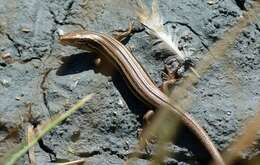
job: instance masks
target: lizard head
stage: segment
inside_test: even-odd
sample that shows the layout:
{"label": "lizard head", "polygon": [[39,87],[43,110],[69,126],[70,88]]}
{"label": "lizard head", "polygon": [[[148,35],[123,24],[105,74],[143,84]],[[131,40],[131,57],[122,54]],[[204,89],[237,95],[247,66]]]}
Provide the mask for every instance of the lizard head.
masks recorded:
{"label": "lizard head", "polygon": [[62,45],[67,46],[67,45],[76,47],[82,49],[89,50],[89,49],[91,45],[90,45],[93,41],[95,36],[85,31],[81,31],[83,32],[72,32],[61,35],[60,34],[59,41]]}

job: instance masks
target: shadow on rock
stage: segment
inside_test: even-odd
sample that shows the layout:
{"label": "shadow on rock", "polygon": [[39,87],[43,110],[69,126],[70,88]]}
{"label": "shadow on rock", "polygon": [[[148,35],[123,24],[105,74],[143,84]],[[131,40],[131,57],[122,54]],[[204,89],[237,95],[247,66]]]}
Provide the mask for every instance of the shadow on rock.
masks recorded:
{"label": "shadow on rock", "polygon": [[95,68],[94,63],[95,58],[96,60],[96,56],[95,54],[87,53],[80,53],[78,54],[74,54],[70,56],[62,57],[61,60],[63,63],[58,69],[56,73],[59,76],[63,76],[72,74],[76,74],[87,70],[93,69]]}
{"label": "shadow on rock", "polygon": [[106,76],[111,76],[112,78],[111,80],[120,93],[123,98],[131,111],[135,114],[136,114],[142,118],[143,114],[149,109],[144,105],[144,103],[137,99],[134,94],[133,94],[129,88],[129,86],[120,73],[108,60],[96,54],[90,53],[81,53],[77,54],[74,54],[70,56],[62,57],[61,60],[63,63],[58,69],[56,73],[59,76],[63,76],[72,74],[76,74],[85,71],[90,70],[94,70],[95,73],[100,73]]}
{"label": "shadow on rock", "polygon": [[196,157],[196,158],[200,163],[201,164],[209,164],[210,162],[211,157],[209,153],[202,143],[200,141],[197,136],[194,135],[189,128],[188,128],[182,124],[181,123],[179,130],[178,128],[178,133],[176,137],[175,138],[175,144],[178,146],[186,148],[190,150]]}

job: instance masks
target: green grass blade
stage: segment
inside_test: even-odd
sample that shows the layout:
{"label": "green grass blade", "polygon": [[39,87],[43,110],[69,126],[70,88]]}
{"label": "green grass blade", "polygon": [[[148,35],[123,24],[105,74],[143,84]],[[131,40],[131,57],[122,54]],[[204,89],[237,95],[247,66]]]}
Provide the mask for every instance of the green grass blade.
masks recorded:
{"label": "green grass blade", "polygon": [[88,101],[92,98],[94,94],[89,94],[89,95],[85,97],[79,101],[74,106],[64,113],[61,114],[56,117],[52,120],[48,121],[49,123],[45,125],[44,126],[33,139],[31,143],[29,144],[25,143],[25,142],[19,145],[17,149],[14,151],[7,153],[1,161],[0,159],[1,164],[6,165],[12,165],[21,157],[34,145],[38,142],[38,140],[42,138],[43,136],[54,128],[61,122],[75,112],[80,108]]}

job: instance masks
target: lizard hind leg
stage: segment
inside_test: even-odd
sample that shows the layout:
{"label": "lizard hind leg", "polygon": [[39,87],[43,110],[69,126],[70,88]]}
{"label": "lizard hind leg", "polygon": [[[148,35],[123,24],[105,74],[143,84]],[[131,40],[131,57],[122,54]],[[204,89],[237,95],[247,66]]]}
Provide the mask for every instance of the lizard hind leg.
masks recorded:
{"label": "lizard hind leg", "polygon": [[151,123],[152,118],[154,117],[154,113],[156,113],[152,110],[148,110],[150,111],[147,111],[143,117],[144,127],[144,129],[142,129],[142,128],[138,130],[138,136],[140,144],[141,149],[146,149],[144,150],[148,153],[151,153],[151,148],[150,150],[149,144],[153,144],[156,143],[156,138],[152,137],[151,138],[148,134],[147,136],[146,128],[148,128]]}
{"label": "lizard hind leg", "polygon": [[117,73],[117,69],[114,67],[113,66],[107,59],[103,57],[98,56],[94,59],[93,64],[95,68],[94,71],[97,73],[101,73],[106,76],[112,76]]}

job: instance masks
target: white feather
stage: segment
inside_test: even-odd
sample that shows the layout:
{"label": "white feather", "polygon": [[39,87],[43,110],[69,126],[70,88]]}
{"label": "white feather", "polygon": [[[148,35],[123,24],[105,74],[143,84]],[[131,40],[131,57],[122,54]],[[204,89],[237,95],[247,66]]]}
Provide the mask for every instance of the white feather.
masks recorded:
{"label": "white feather", "polygon": [[153,0],[152,5],[152,11],[150,12],[149,13],[148,9],[141,0],[139,0],[139,5],[141,9],[138,12],[138,16],[141,23],[147,28],[158,38],[162,40],[166,44],[183,60],[185,59],[185,55],[183,52],[178,49],[178,43],[180,36],[176,35],[176,33],[172,36],[167,29],[167,31],[166,31],[163,24],[163,20],[160,16],[158,10],[158,5],[157,0]]}
{"label": "white feather", "polygon": [[[172,35],[168,32],[170,32],[169,27],[166,31],[163,24],[163,20],[159,13],[158,2],[158,0],[153,0],[152,5],[152,11],[149,11],[147,6],[141,1],[143,0],[138,0],[138,4],[140,8],[137,10],[137,14],[140,21],[150,32],[172,49],[174,55],[176,53],[180,60],[185,60],[185,57],[189,56],[191,52],[192,51],[184,49],[183,52],[179,50],[178,45],[181,35],[178,35],[178,28]],[[191,66],[191,70],[199,77],[198,73]]]}

